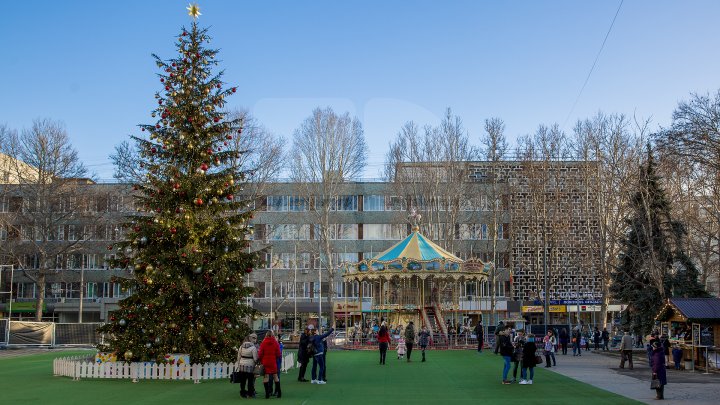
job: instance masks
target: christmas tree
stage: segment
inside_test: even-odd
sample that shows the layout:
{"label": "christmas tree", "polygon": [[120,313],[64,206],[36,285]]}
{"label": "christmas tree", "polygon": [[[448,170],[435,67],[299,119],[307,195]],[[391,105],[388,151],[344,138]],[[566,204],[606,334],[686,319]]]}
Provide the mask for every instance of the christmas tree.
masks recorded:
{"label": "christmas tree", "polygon": [[628,304],[628,308],[623,312],[623,324],[631,328],[638,333],[648,333],[655,327],[654,316],[667,298],[674,297],[706,297],[707,294],[698,280],[698,270],[684,251],[686,233],[683,225],[672,218],[670,204],[661,185],[661,178],[656,172],[656,166],[650,146],[648,144],[647,161],[638,178],[638,188],[632,200],[632,214],[628,220],[628,233],[622,244],[620,264],[611,274],[613,282],[611,290],[614,297]]}
{"label": "christmas tree", "polygon": [[114,352],[127,361],[160,361],[169,353],[189,354],[192,362],[225,361],[235,360],[235,349],[251,331],[245,321],[255,312],[244,303],[251,290],[243,285],[243,276],[259,265],[259,254],[249,252],[247,236],[253,232],[247,221],[252,217],[248,202],[236,198],[248,173],[232,165],[231,160],[243,152],[229,149],[228,145],[234,136],[241,136],[242,120],[224,120],[226,98],[236,91],[234,87],[226,88],[221,80],[222,72],[213,75],[217,51],[204,47],[210,40],[206,29],[199,29],[196,20],[199,13],[196,5],[189,8],[194,19],[190,30],[183,28],[176,44],[178,57],[165,61],[155,56],[163,89],[155,94],[158,106],[151,114],[158,120],[153,125],[140,125],[141,131],[149,133],[148,137],[133,137],[137,145],[140,164],[146,173],[144,180],[134,185],[139,212],[127,219],[127,240],[107,248],[116,252],[111,266],[133,269],[133,279],[117,279],[133,294],[119,303],[119,309],[111,313],[107,324],[98,330],[106,335],[105,344],[99,346],[100,350]]}

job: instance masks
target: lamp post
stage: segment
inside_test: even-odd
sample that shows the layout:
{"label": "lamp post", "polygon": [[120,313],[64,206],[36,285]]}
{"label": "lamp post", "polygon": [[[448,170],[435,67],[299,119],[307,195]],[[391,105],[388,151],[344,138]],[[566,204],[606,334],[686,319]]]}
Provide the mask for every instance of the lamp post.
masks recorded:
{"label": "lamp post", "polygon": [[80,276],[80,285],[79,304],[78,323],[82,323],[83,321],[83,310],[84,290],[83,288],[84,284],[84,267],[85,269],[84,263],[81,263]]}

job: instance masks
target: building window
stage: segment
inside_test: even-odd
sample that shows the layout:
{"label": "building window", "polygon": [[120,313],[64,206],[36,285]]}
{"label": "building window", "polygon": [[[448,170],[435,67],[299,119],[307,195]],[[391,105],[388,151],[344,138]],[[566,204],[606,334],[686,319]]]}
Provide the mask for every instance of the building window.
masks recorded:
{"label": "building window", "polygon": [[358,200],[356,195],[345,195],[343,196],[338,196],[336,202],[335,210],[340,211],[357,211],[358,207]]}
{"label": "building window", "polygon": [[299,212],[303,211],[307,211],[309,206],[307,198],[303,197],[295,196],[291,196],[289,199],[289,210],[292,211]]}
{"label": "building window", "polygon": [[288,211],[288,196],[267,196],[267,211],[270,212]]}
{"label": "building window", "polygon": [[363,198],[363,211],[385,211],[385,196],[381,195],[364,195]]}

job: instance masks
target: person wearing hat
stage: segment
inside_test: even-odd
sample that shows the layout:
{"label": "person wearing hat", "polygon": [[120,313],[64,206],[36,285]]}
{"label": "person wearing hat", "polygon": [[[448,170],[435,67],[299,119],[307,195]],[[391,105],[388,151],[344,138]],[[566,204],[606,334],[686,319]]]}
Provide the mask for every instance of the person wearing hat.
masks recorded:
{"label": "person wearing hat", "polygon": [[255,398],[255,390],[254,383],[255,377],[253,373],[255,365],[258,359],[258,350],[256,346],[257,336],[254,332],[245,337],[245,339],[238,351],[237,358],[238,370],[240,374],[240,395],[244,398]]}
{"label": "person wearing hat", "polygon": [[311,330],[315,328],[312,324],[306,325],[306,327],[300,337],[298,351],[298,361],[300,364],[298,378],[298,382],[308,382],[309,380],[305,379],[305,375],[306,371],[310,358],[307,351],[308,344],[310,343],[310,339],[312,335]]}
{"label": "person wearing hat", "polygon": [[660,400],[664,400],[664,387],[667,383],[666,365],[665,360],[664,348],[662,344],[658,339],[652,342],[652,379],[660,382],[656,389],[656,399]]}

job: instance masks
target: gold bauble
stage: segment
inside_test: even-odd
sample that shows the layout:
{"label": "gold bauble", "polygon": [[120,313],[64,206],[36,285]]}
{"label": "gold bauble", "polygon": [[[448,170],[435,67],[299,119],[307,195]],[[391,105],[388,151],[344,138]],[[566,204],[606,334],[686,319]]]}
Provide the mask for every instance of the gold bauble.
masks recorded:
{"label": "gold bauble", "polygon": [[132,359],[133,355],[132,351],[129,350],[124,353],[124,358],[128,361],[130,361]]}

